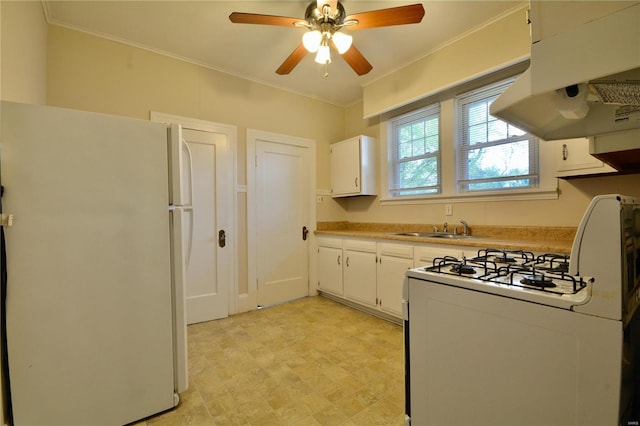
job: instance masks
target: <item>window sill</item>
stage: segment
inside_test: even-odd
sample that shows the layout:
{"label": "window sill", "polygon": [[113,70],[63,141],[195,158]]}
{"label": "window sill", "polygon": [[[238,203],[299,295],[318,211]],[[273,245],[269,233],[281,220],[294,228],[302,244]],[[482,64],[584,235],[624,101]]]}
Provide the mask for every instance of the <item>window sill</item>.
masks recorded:
{"label": "window sill", "polygon": [[556,186],[551,188],[541,188],[525,190],[495,191],[490,191],[479,193],[440,194],[405,197],[393,197],[385,196],[380,199],[380,205],[386,205],[417,204],[430,204],[446,202],[454,202],[458,203],[471,202],[504,201],[537,200],[543,200],[558,199],[559,194]]}

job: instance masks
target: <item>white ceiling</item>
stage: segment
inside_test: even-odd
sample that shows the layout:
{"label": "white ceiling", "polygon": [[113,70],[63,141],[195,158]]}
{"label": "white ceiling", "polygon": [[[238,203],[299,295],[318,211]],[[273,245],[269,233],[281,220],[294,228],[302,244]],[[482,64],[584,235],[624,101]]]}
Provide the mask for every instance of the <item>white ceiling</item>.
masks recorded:
{"label": "white ceiling", "polygon": [[[227,17],[233,11],[276,15],[302,18],[310,0],[270,1],[44,1],[48,23],[76,29],[173,56],[221,71],[342,106],[347,106],[361,99],[363,86],[421,58],[448,43],[523,5],[526,1],[497,1],[463,0],[424,1],[425,16],[420,24],[368,29],[352,32],[354,44],[373,66],[373,71],[360,77],[333,51],[328,77],[324,77],[324,66],[314,62],[313,54],[308,54],[289,75],[281,76],[274,72],[300,42],[304,29],[244,24],[232,24]],[[377,1],[343,0],[347,15],[367,11],[412,4],[417,1]]]}

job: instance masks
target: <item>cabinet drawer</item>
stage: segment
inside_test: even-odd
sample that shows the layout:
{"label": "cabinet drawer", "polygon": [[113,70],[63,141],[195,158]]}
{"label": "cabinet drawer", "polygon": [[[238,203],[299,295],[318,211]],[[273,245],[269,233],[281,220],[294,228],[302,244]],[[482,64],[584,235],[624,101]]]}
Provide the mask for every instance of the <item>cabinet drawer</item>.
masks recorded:
{"label": "cabinet drawer", "polygon": [[439,247],[415,247],[415,251],[414,262],[415,267],[425,266],[429,266],[433,265],[433,260],[436,258],[440,258],[444,256],[452,256],[458,258],[462,255],[462,249],[458,249]]}
{"label": "cabinet drawer", "polygon": [[413,246],[409,245],[390,243],[378,243],[378,254],[381,256],[390,256],[409,259],[413,259]]}
{"label": "cabinet drawer", "polygon": [[322,247],[326,247],[342,249],[342,239],[338,238],[324,237],[318,237],[317,240],[317,246]]}
{"label": "cabinet drawer", "polygon": [[376,253],[376,241],[358,240],[349,240],[343,240],[344,249],[349,250],[367,252]]}

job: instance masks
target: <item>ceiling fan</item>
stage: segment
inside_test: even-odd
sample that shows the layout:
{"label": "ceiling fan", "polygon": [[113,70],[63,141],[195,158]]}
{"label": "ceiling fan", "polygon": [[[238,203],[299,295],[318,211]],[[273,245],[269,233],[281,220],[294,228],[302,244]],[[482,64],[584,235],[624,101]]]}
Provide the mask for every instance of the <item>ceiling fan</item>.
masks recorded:
{"label": "ceiling fan", "polygon": [[269,25],[306,28],[308,30],[303,36],[302,42],[285,60],[276,71],[277,74],[284,75],[289,74],[308,52],[316,54],[315,62],[326,65],[331,62],[330,49],[330,43],[358,75],[367,74],[373,67],[356,47],[352,43],[352,37],[340,29],[356,30],[379,27],[420,23],[425,13],[424,8],[421,3],[359,13],[347,16],[343,6],[338,0],[317,0],[310,3],[306,10],[304,20],[298,18],[238,12],[233,12],[229,17],[230,21],[235,23]]}

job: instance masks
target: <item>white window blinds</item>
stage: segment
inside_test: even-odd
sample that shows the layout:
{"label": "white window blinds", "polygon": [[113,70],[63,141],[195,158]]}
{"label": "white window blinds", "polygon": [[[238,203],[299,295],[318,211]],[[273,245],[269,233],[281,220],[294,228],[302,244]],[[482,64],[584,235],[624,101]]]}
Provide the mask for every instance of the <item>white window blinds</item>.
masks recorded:
{"label": "white window blinds", "polygon": [[440,181],[440,104],[435,104],[391,120],[391,131],[389,161],[390,178],[389,183],[390,194],[394,197],[437,193],[441,192]]}
{"label": "white window blinds", "polygon": [[456,97],[458,130],[457,169],[458,192],[505,190],[516,188],[520,189],[537,187],[539,182],[539,155],[537,138],[518,128],[492,116],[489,112],[490,105],[515,79],[510,79]]}

